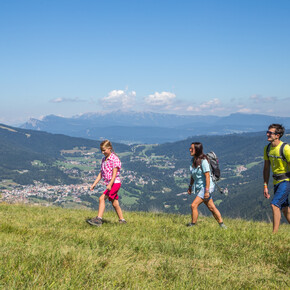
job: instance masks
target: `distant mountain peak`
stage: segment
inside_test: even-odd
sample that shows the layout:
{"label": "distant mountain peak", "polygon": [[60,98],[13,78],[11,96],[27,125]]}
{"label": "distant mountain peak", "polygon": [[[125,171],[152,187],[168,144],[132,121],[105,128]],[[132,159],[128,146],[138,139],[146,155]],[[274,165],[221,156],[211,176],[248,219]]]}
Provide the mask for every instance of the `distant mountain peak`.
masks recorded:
{"label": "distant mountain peak", "polygon": [[42,120],[39,120],[34,118],[30,118],[27,122],[26,124],[31,127],[33,128],[37,128],[39,124],[43,123],[42,122]]}

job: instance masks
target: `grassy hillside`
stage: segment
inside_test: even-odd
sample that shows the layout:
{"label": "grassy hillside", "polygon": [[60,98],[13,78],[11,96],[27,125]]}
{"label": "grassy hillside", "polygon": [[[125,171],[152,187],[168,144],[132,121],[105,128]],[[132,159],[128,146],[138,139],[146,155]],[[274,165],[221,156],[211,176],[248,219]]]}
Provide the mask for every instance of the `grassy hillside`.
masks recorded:
{"label": "grassy hillside", "polygon": [[278,234],[271,235],[271,225],[266,223],[227,219],[224,222],[229,226],[229,230],[221,230],[212,218],[201,217],[196,228],[188,228],[184,225],[190,220],[189,216],[172,215],[168,214],[125,212],[128,225],[119,225],[114,212],[105,212],[106,223],[101,228],[91,227],[85,223],[85,218],[94,216],[95,212],[82,210],[70,210],[48,207],[35,207],[0,204],[0,249],[1,253],[0,266],[0,287],[11,289],[41,288],[58,289],[153,289],[189,289],[220,288],[227,289],[239,288],[290,289],[290,233],[288,225],[282,225]]}

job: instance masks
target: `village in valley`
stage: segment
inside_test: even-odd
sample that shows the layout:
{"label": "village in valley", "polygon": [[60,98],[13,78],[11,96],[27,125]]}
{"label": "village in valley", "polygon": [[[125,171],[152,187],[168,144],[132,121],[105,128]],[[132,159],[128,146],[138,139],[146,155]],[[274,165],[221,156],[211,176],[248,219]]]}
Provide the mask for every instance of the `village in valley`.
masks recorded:
{"label": "village in valley", "polygon": [[[92,148],[88,149],[84,147],[71,150],[65,150],[61,151],[63,159],[57,161],[55,165],[65,173],[71,177],[82,181],[75,184],[62,184],[52,185],[38,181],[33,184],[25,185],[16,184],[8,180],[3,180],[0,185],[1,202],[39,204],[46,206],[53,205],[72,208],[81,208],[86,207],[90,208],[91,206],[84,197],[90,196],[97,201],[99,196],[105,189],[105,185],[100,182],[93,191],[90,191],[90,187],[99,172],[102,155],[97,148]],[[137,144],[132,152],[125,152],[118,154],[122,161],[122,168],[121,175],[123,184],[141,189],[146,185],[151,184],[153,185],[158,182],[158,178],[153,175],[140,173],[140,170],[136,170],[127,165],[137,164],[141,164],[147,168],[157,168],[162,174],[162,170],[166,170],[169,178],[174,180],[177,185],[184,190],[177,192],[175,196],[186,195],[189,173],[188,168],[176,168],[176,160],[164,156],[146,155],[146,150],[155,145],[142,145],[145,149],[136,153]],[[229,167],[224,170],[226,175],[239,175],[248,169],[243,165],[239,165],[234,168]],[[40,169],[45,165],[35,159],[32,164]],[[124,203],[130,200],[130,193],[128,190],[123,192],[124,197],[128,194],[128,199],[122,198]],[[165,186],[159,189],[161,193],[170,192],[170,188]],[[136,201],[136,195],[132,201]],[[227,193],[226,187],[224,192]],[[143,192],[139,191],[140,195]]]}

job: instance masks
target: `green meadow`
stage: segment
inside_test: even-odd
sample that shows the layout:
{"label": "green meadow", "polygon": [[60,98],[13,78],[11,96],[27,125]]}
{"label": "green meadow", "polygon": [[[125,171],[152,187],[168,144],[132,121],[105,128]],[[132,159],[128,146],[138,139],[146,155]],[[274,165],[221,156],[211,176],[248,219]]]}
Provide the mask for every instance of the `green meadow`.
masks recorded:
{"label": "green meadow", "polygon": [[189,215],[176,215],[159,213],[129,212],[123,213],[129,224],[119,225],[115,212],[107,211],[104,216],[106,222],[100,227],[93,227],[84,222],[86,218],[92,217],[97,213],[89,210],[77,210],[48,207],[0,204],[0,249],[1,253],[0,266],[0,287],[6,289],[206,289],[290,289],[290,225],[282,224],[277,235],[271,233],[272,225],[264,222],[255,222],[236,219],[225,219],[228,230],[221,230],[213,217],[200,217],[197,226],[188,228],[184,225],[191,220]]}

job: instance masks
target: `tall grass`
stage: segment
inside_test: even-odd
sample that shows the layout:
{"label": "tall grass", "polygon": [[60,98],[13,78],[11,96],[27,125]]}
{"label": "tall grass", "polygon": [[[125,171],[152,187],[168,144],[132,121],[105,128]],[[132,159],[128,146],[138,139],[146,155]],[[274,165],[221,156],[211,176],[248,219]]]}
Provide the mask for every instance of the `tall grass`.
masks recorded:
{"label": "tall grass", "polygon": [[115,212],[106,212],[104,216],[107,222],[101,227],[93,227],[84,222],[86,218],[94,216],[95,212],[84,210],[71,210],[49,207],[37,207],[1,204],[0,209],[0,249],[1,253],[0,268],[0,287],[10,289],[113,289],[165,289],[197,289],[212,288],[225,289],[239,288],[290,289],[290,226],[282,224],[277,235],[271,234],[271,224],[241,220],[225,219],[229,230],[221,230],[213,218],[200,217],[197,227],[186,228],[185,224],[190,221],[190,216],[173,215],[157,213],[125,212],[128,225],[119,225]]}

